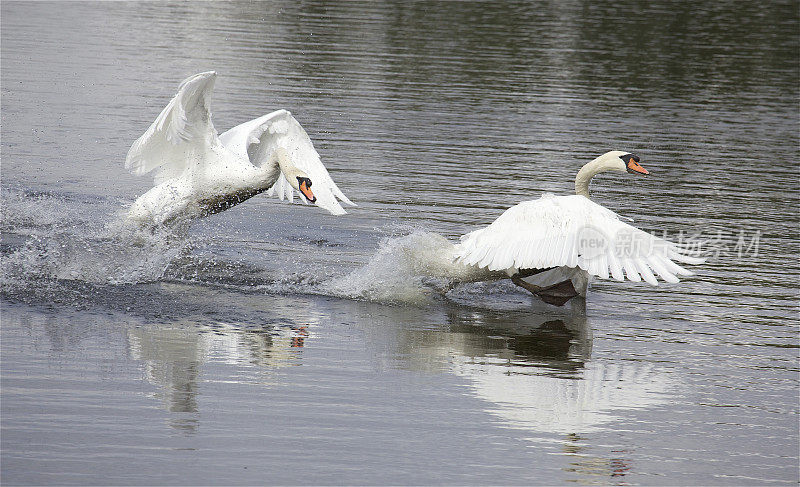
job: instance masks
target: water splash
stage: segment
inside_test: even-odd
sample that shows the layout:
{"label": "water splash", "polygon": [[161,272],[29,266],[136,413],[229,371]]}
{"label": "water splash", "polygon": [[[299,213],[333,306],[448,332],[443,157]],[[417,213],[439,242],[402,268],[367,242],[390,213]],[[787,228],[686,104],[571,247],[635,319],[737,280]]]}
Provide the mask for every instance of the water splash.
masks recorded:
{"label": "water splash", "polygon": [[429,279],[428,268],[435,265],[448,251],[448,246],[453,247],[446,239],[434,233],[418,231],[402,237],[387,238],[382,241],[379,248],[367,264],[339,278],[333,279],[328,286],[333,293],[346,297],[381,302],[401,302],[423,304],[431,299],[432,287],[428,284],[439,285],[444,289],[450,285],[446,280]]}
{"label": "water splash", "polygon": [[117,202],[79,196],[4,189],[2,196],[2,227],[3,247],[0,283],[4,289],[29,287],[38,282],[57,280],[71,280],[97,284],[118,284],[147,282],[159,279],[173,260],[187,247],[189,240],[185,228],[175,227],[155,229],[144,229],[131,224],[124,219]]}
{"label": "water splash", "polygon": [[332,291],[344,297],[382,302],[399,302],[415,304],[423,304],[450,291],[456,282],[468,280],[476,270],[453,262],[453,244],[443,236],[430,232],[417,230],[406,236],[385,239],[380,245],[379,249],[366,265],[330,282],[329,285]]}
{"label": "water splash", "polygon": [[[126,220],[121,201],[79,195],[4,189],[2,195],[2,240],[0,286],[5,296],[40,302],[64,301],[78,305],[96,300],[98,295],[117,294],[107,286],[132,285],[162,281],[182,281],[272,295],[320,295],[385,303],[400,303],[424,306],[444,298],[457,303],[482,303],[489,307],[518,307],[531,301],[508,286],[498,282],[465,284],[482,277],[476,268],[453,263],[453,243],[437,233],[418,230],[402,236],[387,237],[365,265],[349,272],[320,265],[310,266],[314,271],[297,272],[297,268],[271,268],[263,255],[241,245],[232,251],[238,258],[231,260],[219,254],[233,243],[224,239],[217,245],[213,238],[191,238],[188,224],[143,228]],[[201,251],[204,245],[212,245],[209,253]]]}

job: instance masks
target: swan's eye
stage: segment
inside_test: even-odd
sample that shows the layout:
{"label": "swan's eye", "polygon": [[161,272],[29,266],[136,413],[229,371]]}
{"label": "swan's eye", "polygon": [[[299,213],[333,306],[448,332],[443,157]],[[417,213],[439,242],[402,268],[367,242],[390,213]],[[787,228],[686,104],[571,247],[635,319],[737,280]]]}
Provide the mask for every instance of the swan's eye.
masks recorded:
{"label": "swan's eye", "polygon": [[631,158],[632,158],[634,162],[640,162],[640,160],[639,156],[637,156],[631,153],[626,153],[626,154],[619,156],[626,164],[629,163]]}

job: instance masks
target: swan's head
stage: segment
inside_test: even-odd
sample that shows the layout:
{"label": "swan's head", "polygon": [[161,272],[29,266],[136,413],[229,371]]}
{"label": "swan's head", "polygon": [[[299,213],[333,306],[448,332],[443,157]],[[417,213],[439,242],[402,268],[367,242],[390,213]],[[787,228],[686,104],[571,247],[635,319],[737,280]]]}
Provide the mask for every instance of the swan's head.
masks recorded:
{"label": "swan's head", "polygon": [[294,180],[290,180],[290,183],[293,187],[295,189],[302,193],[305,198],[311,203],[316,203],[316,198],[310,188],[312,186],[312,182],[310,178],[300,171],[299,172],[300,174],[296,175]]}
{"label": "swan's head", "polygon": [[606,153],[596,159],[597,165],[603,171],[617,171],[647,175],[649,172],[640,165],[640,157],[628,152],[615,150]]}
{"label": "swan's head", "polygon": [[629,152],[615,150],[605,153],[582,167],[576,176],[575,185],[576,194],[589,198],[589,182],[597,174],[608,171],[615,171],[633,173],[645,175],[650,173],[639,164],[641,158]]}
{"label": "swan's head", "polygon": [[287,151],[283,148],[279,146],[272,155],[276,158],[281,171],[293,189],[298,191],[311,203],[316,203],[316,198],[311,189],[312,181],[310,177],[293,163]]}

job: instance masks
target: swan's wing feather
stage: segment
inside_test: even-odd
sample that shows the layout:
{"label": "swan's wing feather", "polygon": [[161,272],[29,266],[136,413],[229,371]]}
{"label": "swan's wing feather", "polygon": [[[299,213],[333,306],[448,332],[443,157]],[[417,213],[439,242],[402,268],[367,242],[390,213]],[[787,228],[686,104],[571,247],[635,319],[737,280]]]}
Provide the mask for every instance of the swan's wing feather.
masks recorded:
{"label": "swan's wing feather", "polygon": [[613,279],[620,281],[624,281],[624,276],[621,263],[617,257],[612,252],[607,255],[610,269],[610,273]]}
{"label": "swan's wing feather", "polygon": [[643,280],[657,286],[657,275],[668,282],[678,282],[677,275],[688,275],[690,272],[675,264],[675,260],[687,263],[700,263],[705,260],[693,256],[677,245],[636,228],[620,219],[615,213],[581,196],[560,196],[545,195],[540,199],[521,203],[507,210],[491,225],[464,235],[456,248],[455,259],[469,265],[477,265],[496,272],[511,269],[541,269],[555,267],[578,267],[599,278],[638,281]]}
{"label": "swan's wing feather", "polygon": [[[309,176],[312,182],[312,191],[317,199],[315,204],[336,215],[346,213],[337,200],[355,206],[342,192],[332,179],[322,162],[309,137],[298,121],[286,110],[279,110],[237,126],[222,134],[220,138],[225,147],[248,160],[256,166],[266,163],[274,151],[279,147],[285,149],[294,164]],[[295,191],[282,173],[273,186],[266,193],[292,202]],[[301,201],[307,202],[304,196],[298,192],[297,194]]]}
{"label": "swan's wing feather", "polygon": [[216,72],[210,71],[191,76],[182,82],[176,94],[142,136],[133,143],[126,157],[125,168],[136,175],[153,174],[156,184],[182,174],[188,166],[191,159],[205,161],[202,155],[217,139],[217,134],[211,121],[210,101],[216,76]]}
{"label": "swan's wing feather", "polygon": [[679,279],[671,272],[667,268],[660,260],[659,256],[655,255],[650,255],[646,257],[647,264],[652,268],[652,270],[656,273],[663,279],[667,282],[674,283],[679,282]]}

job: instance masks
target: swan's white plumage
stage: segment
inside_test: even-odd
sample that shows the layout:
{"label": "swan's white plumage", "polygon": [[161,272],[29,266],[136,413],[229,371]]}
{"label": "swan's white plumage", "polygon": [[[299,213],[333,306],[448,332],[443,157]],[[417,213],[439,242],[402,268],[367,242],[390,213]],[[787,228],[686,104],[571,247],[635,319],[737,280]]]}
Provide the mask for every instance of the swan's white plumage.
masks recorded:
{"label": "swan's white plumage", "polygon": [[[306,132],[288,110],[279,110],[235,127],[220,135],[220,139],[225,146],[241,157],[247,158],[253,165],[258,167],[267,162],[269,156],[278,146],[286,149],[295,166],[307,174],[313,182],[312,188],[317,199],[316,204],[334,214],[339,215],[346,213],[337,200],[354,205],[340,190],[328,173]],[[292,202],[295,191],[288,182],[285,175],[281,174],[277,181],[266,191],[270,195],[277,195],[281,200],[286,199]],[[308,202],[301,193],[297,192],[303,202]]]}
{"label": "swan's white plumage", "polygon": [[[125,167],[137,175],[153,174],[155,187],[138,198],[129,211],[129,218],[158,224],[181,216],[192,217],[204,214],[203,205],[218,200],[229,206],[262,191],[292,200],[295,189],[287,180],[286,171],[298,176],[308,176],[312,182],[315,204],[336,215],[346,213],[337,200],[353,205],[334,183],[321,161],[310,139],[297,120],[287,110],[280,110],[239,125],[219,136],[211,120],[210,101],[217,73],[210,71],[191,76],[182,82],[177,93],[143,135],[133,143],[127,155]],[[277,157],[279,153],[289,157]]]}
{"label": "swan's white plumage", "polygon": [[673,262],[699,263],[704,260],[692,257],[678,245],[638,229],[622,220],[613,212],[581,195],[561,196],[546,194],[539,199],[520,203],[510,208],[488,226],[464,235],[455,249],[456,260],[464,264],[484,267],[491,271],[506,271],[518,269],[579,268],[594,276],[605,279],[644,281],[657,286],[656,275],[668,282],[678,282],[676,275],[691,275],[692,273]]}
{"label": "swan's white plumage", "polygon": [[155,185],[184,173],[193,155],[202,153],[210,148],[212,144],[218,140],[211,119],[209,101],[216,78],[216,73],[212,71],[195,75],[182,82],[177,93],[143,135],[133,143],[127,155],[125,167],[137,176],[153,172]]}

